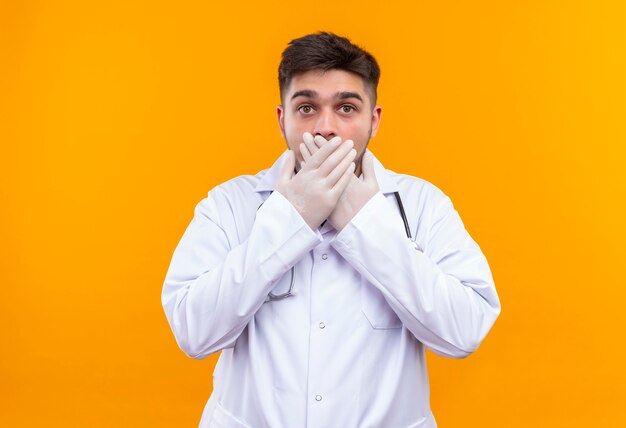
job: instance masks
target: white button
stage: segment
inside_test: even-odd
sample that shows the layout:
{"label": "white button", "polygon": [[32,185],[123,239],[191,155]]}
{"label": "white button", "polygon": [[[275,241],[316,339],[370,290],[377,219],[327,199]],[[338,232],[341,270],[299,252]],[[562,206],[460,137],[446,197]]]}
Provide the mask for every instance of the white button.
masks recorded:
{"label": "white button", "polygon": [[322,329],[326,328],[325,327],[325,323],[324,322],[320,322],[319,324],[319,328]]}
{"label": "white button", "polygon": [[325,252],[323,255],[322,253],[322,259],[325,260],[329,257],[328,256]]}
{"label": "white button", "polygon": [[322,400],[322,396],[320,395],[316,395],[315,398],[316,401],[320,401]]}

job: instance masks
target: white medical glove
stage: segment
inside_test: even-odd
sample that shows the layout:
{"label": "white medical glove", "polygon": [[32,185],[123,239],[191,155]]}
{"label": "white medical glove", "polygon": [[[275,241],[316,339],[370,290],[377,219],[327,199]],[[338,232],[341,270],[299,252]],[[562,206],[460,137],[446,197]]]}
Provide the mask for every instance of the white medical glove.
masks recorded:
{"label": "white medical glove", "polygon": [[[374,169],[373,156],[367,149],[362,158],[362,173],[363,181],[352,174],[348,184],[328,218],[329,223],[338,231],[341,231],[370,199],[379,191],[379,186],[376,178]],[[301,144],[300,149],[305,160],[315,155],[318,151],[323,149],[329,142],[319,135],[314,138],[314,144]],[[309,137],[304,137],[305,143],[309,141]],[[351,140],[347,140],[345,143],[351,142]]]}
{"label": "white medical glove", "polygon": [[373,157],[370,151],[366,150],[363,156],[361,168],[363,180],[359,180],[353,173],[346,188],[340,197],[334,209],[328,218],[329,223],[338,231],[341,231],[353,218],[361,209],[380,189],[375,175]]}
{"label": "white medical glove", "polygon": [[275,190],[282,194],[295,208],[312,230],[316,229],[330,214],[354,173],[355,166],[354,161],[356,154],[352,142],[342,143],[338,140],[333,140],[318,150],[304,163],[298,172],[294,175],[294,169],[296,160],[295,153],[289,150],[286,160],[281,169]]}
{"label": "white medical glove", "polygon": [[[303,141],[305,142],[300,144],[300,151],[304,160],[301,164],[302,165],[306,164],[306,161],[318,150],[322,143],[327,141],[322,137],[318,137],[321,139],[319,146],[316,143],[314,138],[312,134],[306,131],[303,135]],[[334,141],[341,142],[341,137],[337,136],[328,141]]]}

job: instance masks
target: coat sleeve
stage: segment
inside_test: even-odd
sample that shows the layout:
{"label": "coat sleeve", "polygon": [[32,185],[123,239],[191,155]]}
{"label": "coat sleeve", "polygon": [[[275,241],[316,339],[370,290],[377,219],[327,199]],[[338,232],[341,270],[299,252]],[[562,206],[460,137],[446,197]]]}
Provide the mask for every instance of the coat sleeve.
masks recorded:
{"label": "coat sleeve", "polygon": [[216,200],[219,188],[215,188],[196,206],[193,219],[185,231],[174,252],[162,289],[162,305],[179,347],[190,357],[200,359],[225,348],[232,347],[250,320],[260,308],[277,280],[301,258],[323,239],[318,231],[313,231],[289,202],[278,191],[274,191],[258,210],[248,238],[240,244],[233,246],[234,232],[225,230],[220,221],[220,215],[234,215]]}
{"label": "coat sleeve", "polygon": [[499,300],[487,260],[476,243],[465,229],[461,219],[449,198],[437,189],[432,215],[420,222],[420,226],[428,228],[423,252],[417,251],[407,236],[397,210],[380,192],[370,199],[351,221],[333,240],[332,245],[342,256],[374,286],[379,289],[388,304],[398,316],[404,325],[414,336],[437,354],[461,359],[475,351],[494,323],[501,310]]}

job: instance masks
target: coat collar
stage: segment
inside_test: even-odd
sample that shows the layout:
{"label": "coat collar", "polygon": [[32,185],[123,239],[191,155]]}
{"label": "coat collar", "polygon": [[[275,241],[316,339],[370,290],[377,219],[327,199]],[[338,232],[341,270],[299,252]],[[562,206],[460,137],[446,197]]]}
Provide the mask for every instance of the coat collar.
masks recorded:
{"label": "coat collar", "polygon": [[[255,192],[260,192],[273,191],[282,166],[286,158],[288,149],[283,153],[270,168],[266,170],[260,181],[255,188]],[[391,176],[390,172],[386,170],[380,161],[374,155],[374,167],[376,178],[380,188],[381,193],[386,194],[393,193],[398,191],[398,186]]]}

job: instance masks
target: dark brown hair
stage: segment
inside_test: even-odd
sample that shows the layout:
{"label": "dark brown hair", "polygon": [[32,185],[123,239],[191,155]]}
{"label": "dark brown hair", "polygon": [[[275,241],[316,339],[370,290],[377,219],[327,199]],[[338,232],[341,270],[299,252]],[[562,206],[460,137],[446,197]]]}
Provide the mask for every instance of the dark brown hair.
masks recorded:
{"label": "dark brown hair", "polygon": [[295,75],[313,70],[328,71],[332,69],[344,70],[358,75],[364,80],[365,88],[369,90],[373,107],[376,103],[377,87],[380,76],[380,69],[374,57],[362,48],[351,43],[349,39],[327,32],[320,32],[315,34],[311,34],[292,40],[282,54],[282,59],[279,65],[278,74],[281,101],[283,99],[284,93]]}

